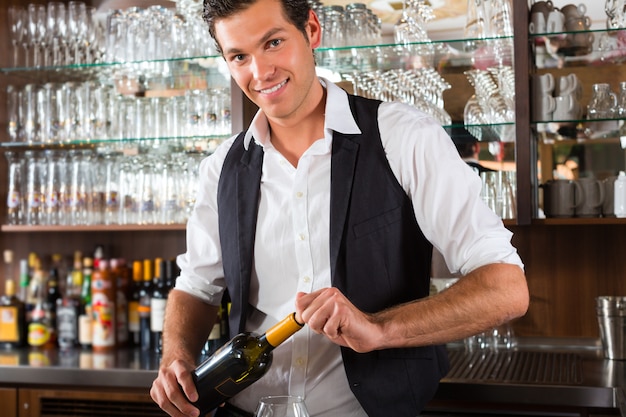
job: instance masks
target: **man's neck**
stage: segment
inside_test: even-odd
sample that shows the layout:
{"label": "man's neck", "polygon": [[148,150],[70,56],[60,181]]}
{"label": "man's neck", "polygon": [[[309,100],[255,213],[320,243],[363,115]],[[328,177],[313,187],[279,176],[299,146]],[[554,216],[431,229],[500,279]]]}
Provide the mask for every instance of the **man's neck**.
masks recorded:
{"label": "man's neck", "polygon": [[326,94],[326,90],[323,88],[323,94],[316,107],[297,123],[284,124],[269,120],[270,134],[270,139],[273,145],[293,166],[297,166],[299,159],[308,148],[316,141],[324,136]]}

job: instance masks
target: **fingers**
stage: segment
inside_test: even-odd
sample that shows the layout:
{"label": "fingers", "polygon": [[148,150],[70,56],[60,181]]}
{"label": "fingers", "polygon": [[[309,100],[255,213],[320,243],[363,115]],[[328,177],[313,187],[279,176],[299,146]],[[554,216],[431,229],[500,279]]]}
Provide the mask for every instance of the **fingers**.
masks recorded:
{"label": "fingers", "polygon": [[322,289],[311,293],[298,293],[296,297],[296,318],[300,317],[312,331],[325,336],[334,343],[343,346],[348,347],[358,352],[367,352],[376,348],[376,341],[372,341],[372,334],[376,334],[377,329],[370,319],[370,315],[361,311],[348,300],[336,287]]}
{"label": "fingers", "polygon": [[199,417],[199,410],[189,402],[188,398],[194,398],[190,401],[197,401],[198,395],[190,373],[186,366],[179,362],[175,362],[168,367],[160,369],[158,377],[153,383],[150,392],[152,399],[169,415],[173,417]]}
{"label": "fingers", "polygon": [[340,336],[343,322],[351,313],[351,305],[341,292],[335,288],[326,288],[307,294],[303,293],[299,293],[296,298],[296,318],[299,316],[311,329],[317,333],[324,334],[330,338],[336,338]]}

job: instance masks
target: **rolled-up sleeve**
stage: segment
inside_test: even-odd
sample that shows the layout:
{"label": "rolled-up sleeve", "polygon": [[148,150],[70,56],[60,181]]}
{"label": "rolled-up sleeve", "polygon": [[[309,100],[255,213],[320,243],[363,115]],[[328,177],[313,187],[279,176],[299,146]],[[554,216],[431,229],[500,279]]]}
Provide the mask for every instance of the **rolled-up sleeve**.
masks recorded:
{"label": "rolled-up sleeve", "polygon": [[233,137],[220,145],[213,154],[202,160],[199,167],[197,191],[195,205],[187,223],[186,232],[186,252],[177,257],[177,263],[180,269],[180,274],[176,281],[175,288],[195,296],[212,305],[219,305],[225,288],[225,284],[219,233],[217,204],[217,191],[219,178],[225,157],[235,138]]}
{"label": "rolled-up sleeve", "polygon": [[459,156],[455,146],[443,128],[432,118],[412,108],[399,109],[408,106],[398,103],[383,103],[380,107],[378,117],[383,145],[392,169],[402,186],[412,200],[417,221],[426,237],[443,256],[451,273],[464,275],[481,266],[492,263],[509,263],[523,267],[522,261],[511,243],[512,233],[504,227],[502,220],[480,199],[481,179]]}

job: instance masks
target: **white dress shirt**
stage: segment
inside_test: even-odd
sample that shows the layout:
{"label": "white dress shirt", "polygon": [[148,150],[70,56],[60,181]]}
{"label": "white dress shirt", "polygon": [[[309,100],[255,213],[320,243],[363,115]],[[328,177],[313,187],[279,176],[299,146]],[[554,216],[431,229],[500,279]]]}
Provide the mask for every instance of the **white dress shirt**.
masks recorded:
{"label": "white dress shirt", "polygon": [[[246,147],[252,137],[263,147],[264,155],[261,179],[261,193],[249,300],[253,313],[246,330],[261,333],[294,310],[295,296],[298,291],[308,292],[331,286],[329,242],[331,149],[333,130],[349,134],[361,133],[350,110],[346,93],[330,81],[319,79],[327,90],[325,132],[300,158],[295,168],[272,146],[266,117],[261,111],[256,114],[246,135]],[[450,271],[463,275],[482,265],[499,262],[523,265],[510,241],[512,234],[502,226],[502,221],[480,199],[481,180],[461,159],[450,138],[434,119],[405,104],[384,102],[379,108],[378,120],[381,139],[391,167],[399,182],[413,201],[416,218],[425,236],[443,256]],[[306,327],[276,349],[272,366],[264,377],[230,401],[238,407],[253,412],[260,396],[288,394],[303,396],[311,415],[318,417],[366,417],[365,413],[350,390],[338,346]],[[217,185],[224,159],[235,137],[224,143],[199,165],[200,185],[194,210],[187,223],[187,252],[177,257],[181,272],[175,288],[191,293],[213,305],[219,305],[225,285],[219,240],[217,208]]]}

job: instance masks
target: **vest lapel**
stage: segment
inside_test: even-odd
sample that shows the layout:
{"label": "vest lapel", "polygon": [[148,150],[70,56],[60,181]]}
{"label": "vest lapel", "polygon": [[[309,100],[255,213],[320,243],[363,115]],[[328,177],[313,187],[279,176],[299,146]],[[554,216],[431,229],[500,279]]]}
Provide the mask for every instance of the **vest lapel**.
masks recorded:
{"label": "vest lapel", "polygon": [[[227,174],[220,177],[220,186],[218,192],[220,227],[223,261],[226,274],[236,279],[229,280],[229,293],[233,300],[231,315],[231,331],[240,332],[244,330],[248,307],[250,280],[252,270],[254,239],[255,238],[263,158],[263,149],[252,140],[248,151],[243,151],[243,145],[238,150],[242,157],[232,161],[234,170],[227,170]],[[231,236],[224,236],[227,231]]]}
{"label": "vest lapel", "polygon": [[346,218],[349,207],[352,188],[359,145],[352,140],[346,135],[336,132],[333,137],[332,148],[331,170],[330,229],[330,254],[331,274],[333,281],[333,285],[338,285],[335,281],[337,264],[340,247],[344,232]]}

